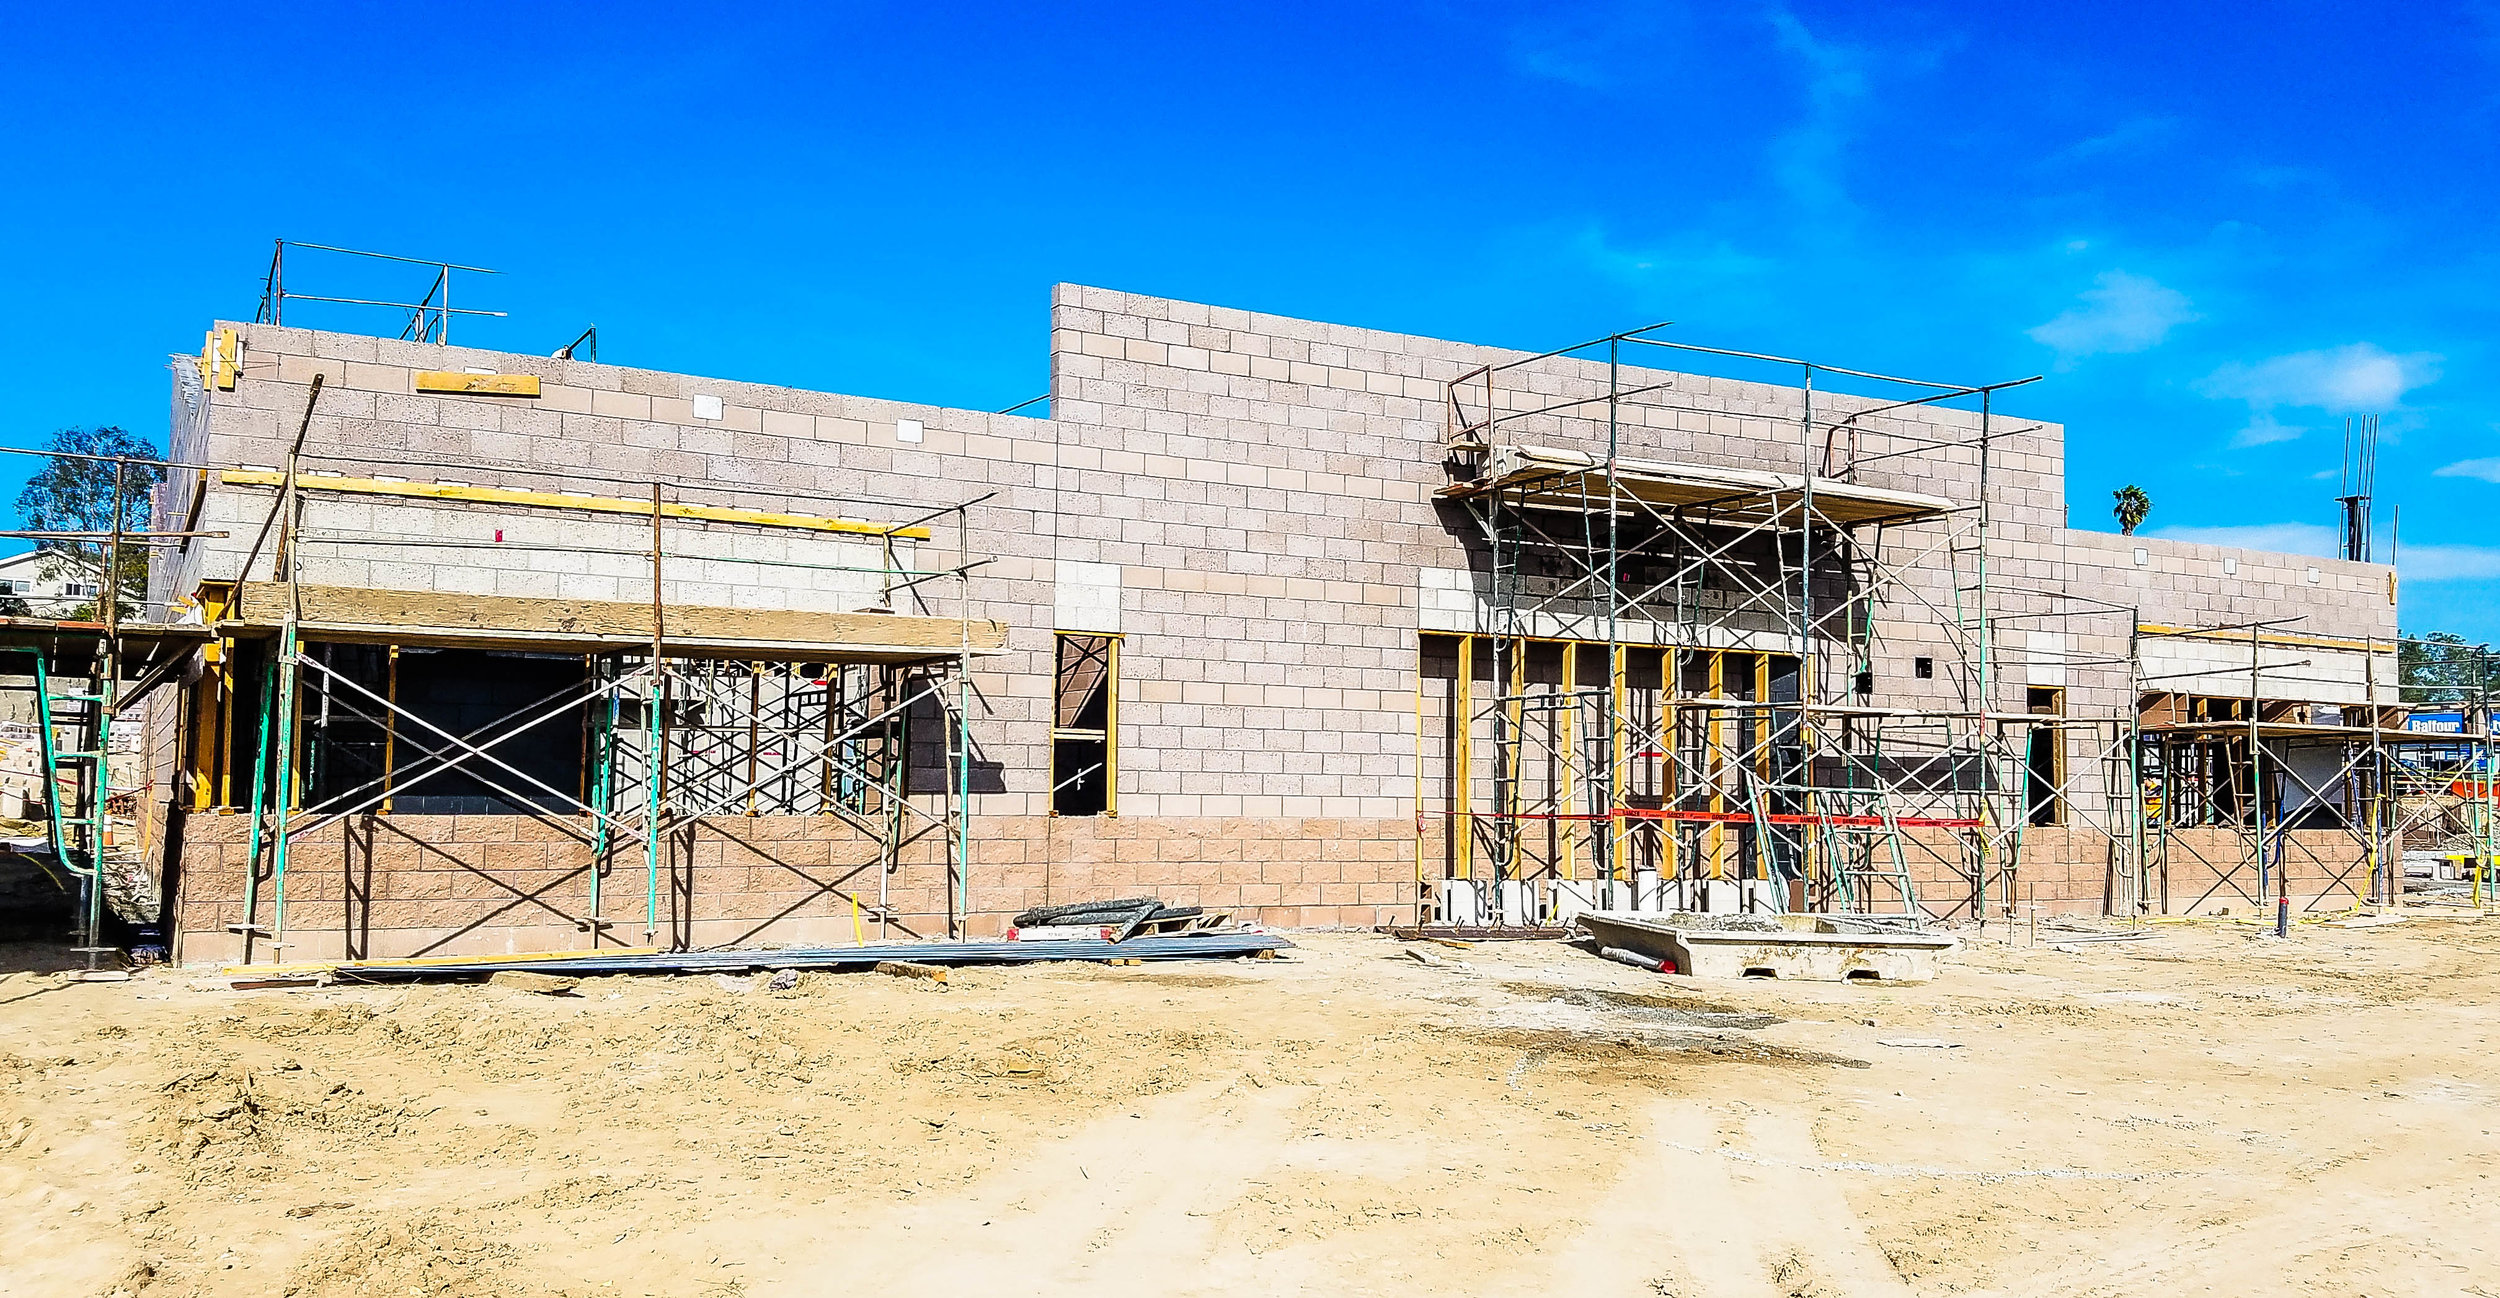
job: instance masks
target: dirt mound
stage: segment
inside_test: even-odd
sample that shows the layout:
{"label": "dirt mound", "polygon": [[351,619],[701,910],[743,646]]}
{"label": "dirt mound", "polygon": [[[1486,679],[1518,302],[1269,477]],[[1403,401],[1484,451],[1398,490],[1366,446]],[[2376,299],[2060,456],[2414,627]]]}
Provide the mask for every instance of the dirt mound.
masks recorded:
{"label": "dirt mound", "polygon": [[568,1291],[541,1287],[514,1273],[523,1255],[514,1244],[490,1238],[454,1222],[444,1213],[421,1214],[363,1222],[319,1246],[294,1269],[283,1292],[289,1298],[431,1298],[436,1295],[496,1294],[504,1298],[553,1298]]}
{"label": "dirt mound", "polygon": [[1108,1033],[1065,1031],[972,1045],[936,1054],[920,1053],[894,1060],[894,1071],[944,1082],[1004,1082],[1041,1086],[1055,1092],[1116,1099],[1163,1093],[1191,1084],[1209,1072],[1209,1055],[1239,1049],[1240,1037],[1220,1030],[1162,1029],[1140,1032]]}
{"label": "dirt mound", "polygon": [[1786,1021],[1777,1015],[1748,1011],[1701,1000],[1620,992],[1603,989],[1540,989],[1531,984],[1504,984],[1511,989],[1527,994],[1543,991],[1546,999],[1572,1005],[1616,1012],[1632,1023],[1650,1025],[1757,1031]]}
{"label": "dirt mound", "polygon": [[295,1066],[257,1073],[229,1065],[192,1070],[159,1085],[148,1119],[166,1156],[189,1166],[196,1177],[232,1174],[249,1158],[277,1153],[282,1143],[312,1136],[363,1142],[389,1140],[425,1113],[403,1104],[375,1103],[352,1084]]}
{"label": "dirt mound", "polygon": [[228,1027],[228,1033],[263,1040],[283,1040],[311,1036],[327,1036],[356,1033],[377,1019],[377,1010],[366,1004],[345,1004],[302,1008],[290,1013],[276,1013],[247,1018]]}
{"label": "dirt mound", "polygon": [[1620,1008],[1669,1009],[1697,1013],[1738,1014],[1752,1013],[1736,1005],[1694,994],[1679,992],[1629,992],[1606,988],[1524,981],[1504,981],[1497,985],[1514,994],[1538,1000],[1562,997],[1577,1003]]}
{"label": "dirt mound", "polygon": [[1505,1051],[1516,1051],[1544,1058],[1557,1058],[1629,1077],[1659,1076],[1654,1070],[1670,1061],[1681,1063],[1716,1061],[1791,1066],[1871,1067],[1870,1062],[1836,1054],[1787,1047],[1722,1033],[1595,1033],[1558,1028],[1445,1029],[1473,1043]]}

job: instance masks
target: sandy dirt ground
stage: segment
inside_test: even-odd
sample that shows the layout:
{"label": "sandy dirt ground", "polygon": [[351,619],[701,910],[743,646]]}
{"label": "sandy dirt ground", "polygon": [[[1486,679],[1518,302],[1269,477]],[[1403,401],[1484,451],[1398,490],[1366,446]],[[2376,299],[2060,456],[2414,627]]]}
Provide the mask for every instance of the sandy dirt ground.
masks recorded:
{"label": "sandy dirt ground", "polygon": [[1427,966],[1378,935],[1312,934],[1280,961],[967,971],[947,987],[873,975],[804,975],[792,989],[713,977],[592,979],[567,998],[479,985],[243,992],[200,972],[151,972],[125,984],[69,984],[32,970],[0,980],[0,1293],[11,1295],[769,1295],[834,1293],[1819,1295],[2500,1294],[2493,1034],[2500,923],[2412,922],[2368,929],[2305,928],[2282,944],[2237,927],[2165,927],[2148,940],[2053,949],[1974,940],[1929,986],[1703,982],[1641,974],[1556,943],[1483,944]]}

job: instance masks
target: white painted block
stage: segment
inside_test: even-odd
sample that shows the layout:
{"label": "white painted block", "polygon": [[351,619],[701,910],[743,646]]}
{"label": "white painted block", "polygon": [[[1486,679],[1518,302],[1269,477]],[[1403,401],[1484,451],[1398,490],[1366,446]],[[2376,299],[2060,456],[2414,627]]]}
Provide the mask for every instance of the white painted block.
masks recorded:
{"label": "white painted block", "polygon": [[2067,685],[2066,636],[2062,632],[2035,630],[2024,631],[2026,676],[2029,686],[2045,688],[2061,688]]}
{"label": "white painted block", "polygon": [[922,421],[913,419],[901,419],[896,422],[896,441],[903,443],[921,443],[924,439],[924,429]]}
{"label": "white painted block", "polygon": [[1502,881],[1498,886],[1501,921],[1504,925],[1525,926],[1536,923],[1537,907],[1536,887],[1530,881]]}
{"label": "white painted block", "polygon": [[709,394],[696,394],[691,398],[692,414],[697,419],[718,421],[724,417],[724,405],[722,396]]}
{"label": "white painted block", "polygon": [[1598,881],[1554,880],[1550,886],[1551,890],[1548,908],[1551,924],[1566,926],[1580,913],[1600,908],[1597,894],[1604,885]]}
{"label": "white painted block", "polygon": [[1120,565],[1073,561],[1055,562],[1055,630],[1114,634],[1120,632],[1121,574]]}

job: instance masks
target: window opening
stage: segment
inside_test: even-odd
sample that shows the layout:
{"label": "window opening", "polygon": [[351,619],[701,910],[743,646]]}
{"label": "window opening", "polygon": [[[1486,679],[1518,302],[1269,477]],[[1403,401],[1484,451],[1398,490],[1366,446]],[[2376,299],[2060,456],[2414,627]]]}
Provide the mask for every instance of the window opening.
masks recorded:
{"label": "window opening", "polygon": [[1089,816],[1116,814],[1116,712],[1118,636],[1062,633],[1057,636],[1051,775],[1051,805],[1054,816]]}
{"label": "window opening", "polygon": [[[2065,778],[2062,728],[2053,724],[2035,724],[2029,728],[2026,759],[2028,823],[2034,826],[2052,826],[2064,823],[2063,783]],[[2064,712],[2064,691],[2060,688],[2034,688],[2027,690],[2027,710],[2034,715],[2062,716]]]}

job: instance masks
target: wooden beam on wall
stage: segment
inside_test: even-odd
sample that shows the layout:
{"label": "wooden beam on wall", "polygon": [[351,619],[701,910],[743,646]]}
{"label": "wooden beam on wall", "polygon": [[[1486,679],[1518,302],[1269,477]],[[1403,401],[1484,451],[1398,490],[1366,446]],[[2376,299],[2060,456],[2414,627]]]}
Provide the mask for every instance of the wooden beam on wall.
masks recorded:
{"label": "wooden beam on wall", "polygon": [[[467,503],[650,517],[654,508],[648,501],[446,483],[424,483],[317,474],[300,475],[296,485],[301,491],[401,497]],[[662,518],[686,519],[829,533],[925,540],[931,536],[925,527],[889,528],[861,521],[714,506],[674,503],[660,505]],[[285,480],[281,472],[260,470],[225,470],[220,474],[223,484],[280,488]]]}

